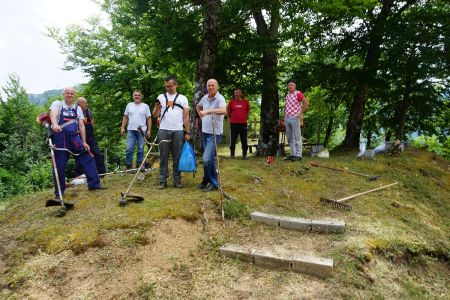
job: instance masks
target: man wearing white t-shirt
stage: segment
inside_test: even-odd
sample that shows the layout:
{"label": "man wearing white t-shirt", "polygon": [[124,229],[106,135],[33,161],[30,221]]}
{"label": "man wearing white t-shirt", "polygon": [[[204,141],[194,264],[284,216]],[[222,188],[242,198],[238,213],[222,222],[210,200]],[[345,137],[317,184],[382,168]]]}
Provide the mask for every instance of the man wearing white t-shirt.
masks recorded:
{"label": "man wearing white t-shirt", "polygon": [[[159,147],[160,150],[159,189],[163,189],[167,187],[168,169],[169,151],[172,155],[173,167],[173,175],[174,187],[178,188],[182,188],[181,179],[181,174],[178,170],[178,165],[184,140],[190,140],[190,129],[189,106],[187,98],[183,95],[177,93],[177,81],[175,77],[167,77],[165,80],[166,93],[159,95],[153,112],[154,118],[160,118],[160,122],[158,134],[158,141],[166,140],[170,140],[170,142],[160,144]],[[184,133],[183,124],[186,131]]]}
{"label": "man wearing white t-shirt", "polygon": [[126,157],[126,169],[132,169],[132,161],[135,144],[137,144],[136,167],[141,165],[144,155],[144,133],[147,138],[150,138],[151,132],[151,123],[152,125],[150,110],[148,105],[142,102],[142,92],[136,89],[133,93],[133,99],[134,101],[127,104],[122,121],[121,130],[120,129],[121,135],[125,135],[125,127],[128,123],[127,130]]}

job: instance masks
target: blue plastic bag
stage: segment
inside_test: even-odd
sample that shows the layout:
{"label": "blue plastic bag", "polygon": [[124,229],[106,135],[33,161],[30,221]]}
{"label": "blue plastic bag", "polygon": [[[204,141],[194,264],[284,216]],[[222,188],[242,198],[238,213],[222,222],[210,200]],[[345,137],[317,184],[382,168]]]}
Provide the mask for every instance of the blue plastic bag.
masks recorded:
{"label": "blue plastic bag", "polygon": [[195,156],[195,152],[191,144],[187,141],[185,141],[183,145],[178,166],[178,171],[181,172],[191,172],[195,173],[196,171],[197,166]]}

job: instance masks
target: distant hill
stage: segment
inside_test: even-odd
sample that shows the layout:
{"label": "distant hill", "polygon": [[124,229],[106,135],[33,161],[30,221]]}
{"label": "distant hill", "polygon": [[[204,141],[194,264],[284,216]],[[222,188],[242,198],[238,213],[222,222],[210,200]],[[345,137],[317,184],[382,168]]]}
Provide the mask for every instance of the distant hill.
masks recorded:
{"label": "distant hill", "polygon": [[42,105],[46,103],[49,97],[52,98],[61,95],[63,90],[61,89],[56,89],[52,90],[48,90],[41,94],[28,94],[29,100],[34,104],[38,105]]}
{"label": "distant hill", "polygon": [[[38,105],[42,105],[46,103],[49,97],[50,98],[54,98],[63,94],[63,89],[51,89],[53,90],[48,90],[43,93],[39,94],[28,94],[29,99],[33,104]],[[82,85],[78,85],[74,88],[78,91],[82,90]]]}

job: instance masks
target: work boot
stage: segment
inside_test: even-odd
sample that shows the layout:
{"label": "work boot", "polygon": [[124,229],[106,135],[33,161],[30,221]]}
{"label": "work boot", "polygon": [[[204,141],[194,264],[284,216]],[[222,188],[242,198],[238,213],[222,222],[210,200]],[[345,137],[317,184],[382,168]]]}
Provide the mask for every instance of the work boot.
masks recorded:
{"label": "work boot", "polygon": [[208,185],[208,183],[201,182],[198,186],[197,184],[197,188],[200,189],[205,189]]}
{"label": "work boot", "polygon": [[167,188],[167,183],[165,182],[160,182],[159,187],[158,185],[158,189],[161,189],[159,190]]}
{"label": "work boot", "polygon": [[175,182],[174,185],[175,188],[183,188],[183,184],[182,186],[181,182]]}
{"label": "work boot", "polygon": [[206,188],[202,189],[202,192],[209,192],[218,190],[219,188],[215,186],[211,185],[207,186]]}

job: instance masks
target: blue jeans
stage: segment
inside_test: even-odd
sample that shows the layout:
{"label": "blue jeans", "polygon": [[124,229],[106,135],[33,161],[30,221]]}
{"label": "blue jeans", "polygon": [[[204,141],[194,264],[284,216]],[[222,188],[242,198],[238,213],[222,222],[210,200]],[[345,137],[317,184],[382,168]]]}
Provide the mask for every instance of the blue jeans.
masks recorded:
{"label": "blue jeans", "polygon": [[[217,187],[219,186],[216,167],[215,156],[216,154],[214,142],[214,134],[202,133],[202,145],[204,150],[202,158],[203,162],[204,170],[204,174],[202,182],[204,184],[210,183],[212,186]],[[216,143],[219,144],[222,138],[222,135],[216,135]]]}
{"label": "blue jeans", "polygon": [[302,141],[301,132],[300,121],[299,117],[290,117],[286,119],[285,120],[285,124],[286,134],[290,148],[290,156],[301,157],[302,157]]}
{"label": "blue jeans", "polygon": [[139,166],[143,159],[144,155],[144,138],[142,134],[138,131],[136,130],[130,130],[127,132],[126,151],[126,158],[125,162],[127,166],[131,166],[132,164],[134,148],[136,143],[137,143],[136,165]]}

